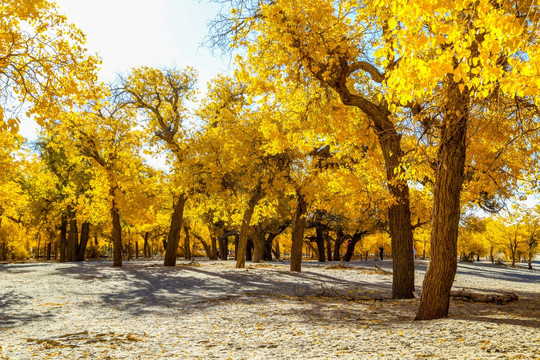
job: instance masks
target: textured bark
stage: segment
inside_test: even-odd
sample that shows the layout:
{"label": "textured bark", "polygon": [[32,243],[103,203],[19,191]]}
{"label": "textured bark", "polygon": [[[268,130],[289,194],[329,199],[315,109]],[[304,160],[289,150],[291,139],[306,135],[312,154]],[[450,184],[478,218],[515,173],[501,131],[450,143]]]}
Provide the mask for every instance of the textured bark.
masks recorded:
{"label": "textured bark", "polygon": [[245,268],[246,255],[247,243],[250,230],[250,224],[251,220],[255,207],[259,201],[263,198],[264,194],[260,184],[252,191],[252,192],[246,208],[244,212],[239,238],[238,245],[236,260],[236,268]]}
{"label": "textured bark", "polygon": [[84,222],[81,226],[80,239],[77,249],[77,255],[76,260],[79,261],[83,261],[84,259],[85,253],[89,238],[90,230],[90,223],[88,222]]}
{"label": "textured bark", "polygon": [[466,138],[469,108],[468,110],[469,99],[467,90],[460,92],[457,84],[452,81],[448,87],[448,99],[445,111],[440,145],[438,151],[438,164],[434,189],[431,241],[431,254],[430,261],[423,284],[419,308],[416,316],[416,320],[426,320],[442,318],[448,315],[450,292],[457,268],[457,242],[460,214],[460,197],[466,153]]}
{"label": "textured bark", "polygon": [[325,242],[326,250],[326,256],[328,261],[332,261],[332,244],[330,236],[329,236],[327,231],[323,232],[323,238]]}
{"label": "textured bark", "polygon": [[59,250],[59,261],[62,262],[66,262],[66,258],[67,236],[67,219],[65,215],[62,215],[60,229]]}
{"label": "textured bark", "polygon": [[272,253],[274,240],[279,234],[274,233],[270,233],[265,240],[264,247],[265,245],[264,254],[264,260],[267,261],[272,261]]}
{"label": "textured bark", "polygon": [[143,252],[143,256],[146,258],[150,258],[150,248],[148,240],[149,234],[148,230],[146,233],[145,231],[144,239]]}
{"label": "textured bark", "polygon": [[291,255],[291,259],[290,270],[292,271],[301,272],[302,250],[304,238],[304,232],[306,224],[307,203],[305,198],[303,194],[298,190],[297,191],[296,207],[293,221],[292,238]]}
{"label": "textured bark", "polygon": [[264,233],[258,225],[253,225],[251,235],[252,233],[252,239],[254,247],[252,262],[259,263],[264,261],[265,245]]}
{"label": "textured bark", "polygon": [[223,235],[218,239],[219,247],[219,258],[222,260],[228,260],[228,252],[229,236],[227,235]]}
{"label": "textured bark", "polygon": [[169,231],[167,239],[167,243],[165,255],[164,260],[164,266],[175,266],[176,262],[177,255],[179,242],[180,238],[180,233],[182,229],[182,225],[184,209],[186,198],[184,194],[180,194],[176,200],[173,205],[173,213],[171,219]]}

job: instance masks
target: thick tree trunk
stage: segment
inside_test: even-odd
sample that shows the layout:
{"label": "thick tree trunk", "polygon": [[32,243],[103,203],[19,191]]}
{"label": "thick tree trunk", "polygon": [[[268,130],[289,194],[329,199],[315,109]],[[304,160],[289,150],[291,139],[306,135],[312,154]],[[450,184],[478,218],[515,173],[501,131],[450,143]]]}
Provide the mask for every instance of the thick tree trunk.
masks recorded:
{"label": "thick tree trunk", "polygon": [[173,213],[171,217],[169,233],[168,232],[167,243],[164,260],[164,266],[175,266],[176,262],[177,255],[179,242],[180,238],[180,233],[182,229],[182,223],[183,219],[184,207],[186,200],[185,194],[180,194],[176,200],[173,204]]}
{"label": "thick tree trunk", "polygon": [[77,260],[78,236],[78,229],[76,217],[76,213],[71,205],[68,205],[67,211],[69,228],[68,232],[67,249],[67,261],[72,262]]}
{"label": "thick tree trunk", "polygon": [[[291,258],[290,271],[301,272],[302,250],[304,238],[304,233],[306,222],[306,218],[307,208],[308,204],[303,194],[297,188],[296,194],[297,194],[295,214],[293,220],[292,239],[291,254]],[[324,249],[323,252],[324,255]]]}
{"label": "thick tree trunk", "polygon": [[62,215],[60,229],[59,250],[60,254],[59,257],[59,261],[62,262],[66,262],[66,258],[67,236],[67,219],[65,215]]}
{"label": "thick tree trunk", "polygon": [[77,249],[77,256],[76,260],[79,261],[83,261],[84,259],[85,253],[89,238],[90,230],[90,223],[88,222],[84,222],[81,226],[80,240]]}
{"label": "thick tree trunk", "polygon": [[225,235],[220,236],[219,240],[218,238],[219,248],[219,258],[222,260],[227,260],[228,258],[228,252],[229,236],[225,234]]}
{"label": "thick tree trunk", "polygon": [[457,84],[452,79],[448,89],[448,98],[438,154],[438,164],[434,189],[431,241],[431,254],[430,261],[423,284],[419,308],[415,320],[426,320],[442,318],[448,315],[450,292],[457,268],[457,242],[460,214],[460,197],[466,154],[466,138],[468,122],[469,102],[468,90],[460,91]]}
{"label": "thick tree trunk", "polygon": [[190,245],[189,228],[188,226],[184,226],[184,231],[185,235],[184,242],[184,256],[186,260],[191,260],[192,257]]}
{"label": "thick tree trunk", "polygon": [[263,232],[258,225],[253,225],[251,235],[252,233],[252,239],[254,247],[252,262],[259,263],[264,261],[265,245],[264,233]]}
{"label": "thick tree trunk", "polygon": [[143,251],[143,257],[148,258],[150,257],[150,250],[148,241],[149,233],[150,232],[146,231],[144,236]]}
{"label": "thick tree trunk", "polygon": [[234,255],[235,261],[238,259],[238,252],[239,238],[239,234],[235,235],[234,245],[235,249]]}
{"label": "thick tree trunk", "polygon": [[250,228],[250,224],[252,216],[254,212],[255,207],[259,201],[264,197],[264,193],[260,184],[253,190],[244,213],[240,231],[236,260],[236,268],[244,268],[245,266],[247,245]]}
{"label": "thick tree trunk", "polygon": [[210,260],[217,260],[218,258],[217,238],[215,236],[211,235],[210,237],[211,247],[211,256]]}
{"label": "thick tree trunk", "polygon": [[252,261],[253,255],[253,241],[250,235],[248,238],[246,249],[246,261]]}
{"label": "thick tree trunk", "polygon": [[328,261],[332,261],[332,240],[327,231],[323,232],[323,238],[325,242],[326,250],[326,256]]}
{"label": "thick tree trunk", "polygon": [[280,245],[279,241],[276,241],[276,243],[274,249],[272,250],[275,258],[276,260],[280,260],[281,251],[280,250]]}

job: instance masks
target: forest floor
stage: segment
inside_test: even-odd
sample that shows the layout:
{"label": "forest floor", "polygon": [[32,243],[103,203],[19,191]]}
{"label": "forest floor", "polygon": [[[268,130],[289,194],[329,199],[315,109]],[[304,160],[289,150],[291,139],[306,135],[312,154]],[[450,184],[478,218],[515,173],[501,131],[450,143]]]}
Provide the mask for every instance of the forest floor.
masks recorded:
{"label": "forest floor", "polygon": [[[422,322],[413,321],[419,299],[391,300],[392,261],[355,261],[344,267],[337,263],[303,262],[303,273],[290,273],[286,262],[247,264],[247,269],[234,269],[234,262],[198,260],[195,264],[180,261],[177,267],[165,268],[156,260],[124,262],[124,268],[113,268],[110,261],[92,261],[80,263],[24,263],[0,264],[0,359],[177,359],[414,359],[425,358],[448,359],[540,359],[540,271],[484,263],[460,263],[454,285],[455,290],[466,289],[479,292],[500,293],[510,291],[519,295],[519,301],[505,305],[451,301],[449,318]],[[416,285],[419,292],[428,261],[416,260]]]}

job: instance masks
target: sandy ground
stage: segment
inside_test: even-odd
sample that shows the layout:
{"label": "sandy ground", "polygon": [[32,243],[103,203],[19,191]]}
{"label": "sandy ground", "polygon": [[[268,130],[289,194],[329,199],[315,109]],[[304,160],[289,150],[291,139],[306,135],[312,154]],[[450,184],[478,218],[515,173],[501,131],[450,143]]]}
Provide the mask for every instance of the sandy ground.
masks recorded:
{"label": "sandy ground", "polygon": [[[426,322],[412,322],[419,300],[391,300],[391,276],[380,270],[391,270],[391,261],[352,262],[353,269],[331,269],[336,263],[305,262],[302,273],[289,273],[287,263],[251,264],[245,269],[233,269],[234,262],[200,261],[193,266],[181,261],[176,268],[163,268],[158,261],[127,261],[122,269],[111,268],[111,261],[94,261],[74,264],[42,263],[0,264],[0,359],[153,359],[157,358],[216,359],[488,359],[540,359],[540,271],[493,265],[486,263],[460,263],[454,288],[491,292],[513,291],[520,297],[517,302],[505,305],[483,304],[452,300],[449,318]],[[416,261],[416,285],[419,293],[427,262]]]}

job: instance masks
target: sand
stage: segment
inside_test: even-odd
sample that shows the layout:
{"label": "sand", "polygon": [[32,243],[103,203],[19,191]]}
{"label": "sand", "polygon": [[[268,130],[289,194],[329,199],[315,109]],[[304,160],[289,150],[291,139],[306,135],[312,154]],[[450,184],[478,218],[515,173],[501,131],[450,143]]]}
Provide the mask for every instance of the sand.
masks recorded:
{"label": "sand", "polygon": [[[419,299],[391,300],[391,261],[351,262],[346,269],[335,263],[304,262],[302,273],[290,273],[286,261],[257,265],[248,263],[247,269],[234,269],[234,262],[198,260],[194,265],[181,261],[176,268],[164,268],[158,260],[124,262],[124,268],[112,268],[110,261],[92,261],[80,263],[28,263],[0,264],[0,359],[237,359],[540,359],[540,271],[484,263],[459,263],[454,289],[466,289],[483,292],[514,292],[520,297],[517,302],[505,305],[475,303],[452,300],[449,318],[420,322],[413,321]],[[418,294],[428,262],[419,260],[415,263]]]}

